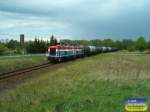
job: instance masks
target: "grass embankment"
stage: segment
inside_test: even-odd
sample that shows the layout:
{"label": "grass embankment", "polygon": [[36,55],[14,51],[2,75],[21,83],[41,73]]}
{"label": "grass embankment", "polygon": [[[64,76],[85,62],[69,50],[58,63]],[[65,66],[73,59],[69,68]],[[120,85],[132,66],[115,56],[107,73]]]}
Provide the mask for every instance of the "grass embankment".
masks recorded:
{"label": "grass embankment", "polygon": [[32,66],[42,63],[46,62],[46,56],[42,55],[34,55],[30,56],[23,56],[9,57],[0,57],[0,73],[2,73],[15,70],[18,69],[19,69]]}
{"label": "grass embankment", "polygon": [[3,112],[115,112],[120,112],[124,110],[124,100],[129,97],[145,97],[149,98],[150,96],[150,55],[136,55],[138,56],[130,55],[126,55],[105,54],[87,58],[79,62],[75,62],[69,65],[59,69],[50,73],[45,73],[38,77],[28,81],[27,83],[18,86],[17,89],[0,99],[0,111]]}

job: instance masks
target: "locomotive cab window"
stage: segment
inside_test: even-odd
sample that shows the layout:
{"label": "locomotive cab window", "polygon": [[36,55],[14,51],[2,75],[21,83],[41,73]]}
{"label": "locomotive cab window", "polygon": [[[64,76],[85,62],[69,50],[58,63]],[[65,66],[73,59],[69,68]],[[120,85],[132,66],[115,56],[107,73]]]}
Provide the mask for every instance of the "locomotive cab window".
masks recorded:
{"label": "locomotive cab window", "polygon": [[55,48],[51,48],[50,51],[50,55],[56,55],[56,49]]}

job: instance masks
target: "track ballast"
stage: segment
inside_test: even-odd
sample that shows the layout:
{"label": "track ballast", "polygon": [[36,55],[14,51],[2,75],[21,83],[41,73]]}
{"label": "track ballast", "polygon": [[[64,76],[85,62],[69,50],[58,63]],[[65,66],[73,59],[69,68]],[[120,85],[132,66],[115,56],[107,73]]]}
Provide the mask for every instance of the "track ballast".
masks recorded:
{"label": "track ballast", "polygon": [[51,63],[46,63],[42,64],[34,66],[21,69],[20,69],[13,71],[5,73],[0,74],[0,80],[2,80],[13,77],[26,73],[37,70],[43,68],[45,68],[53,64]]}

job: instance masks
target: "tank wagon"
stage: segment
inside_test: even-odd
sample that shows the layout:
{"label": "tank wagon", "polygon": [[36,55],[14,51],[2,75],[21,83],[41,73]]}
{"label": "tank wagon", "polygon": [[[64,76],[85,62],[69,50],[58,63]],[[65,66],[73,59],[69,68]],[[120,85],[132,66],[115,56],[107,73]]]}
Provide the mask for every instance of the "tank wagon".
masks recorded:
{"label": "tank wagon", "polygon": [[59,62],[73,59],[87,56],[94,55],[99,53],[103,53],[117,51],[117,49],[116,48],[108,47],[103,47],[87,46],[62,46],[59,45],[55,46],[49,46],[48,48],[48,52],[47,56],[49,61],[54,62]]}

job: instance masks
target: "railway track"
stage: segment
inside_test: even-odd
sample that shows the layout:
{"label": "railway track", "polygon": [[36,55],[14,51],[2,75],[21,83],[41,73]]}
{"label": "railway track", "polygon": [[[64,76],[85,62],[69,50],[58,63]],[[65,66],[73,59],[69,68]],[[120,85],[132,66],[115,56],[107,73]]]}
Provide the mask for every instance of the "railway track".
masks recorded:
{"label": "railway track", "polygon": [[43,68],[45,68],[53,64],[51,63],[45,63],[43,64],[42,64],[31,67],[21,69],[9,72],[0,74],[0,80],[2,80],[6,79],[20,75],[24,74],[25,73],[26,73],[37,70]]}

